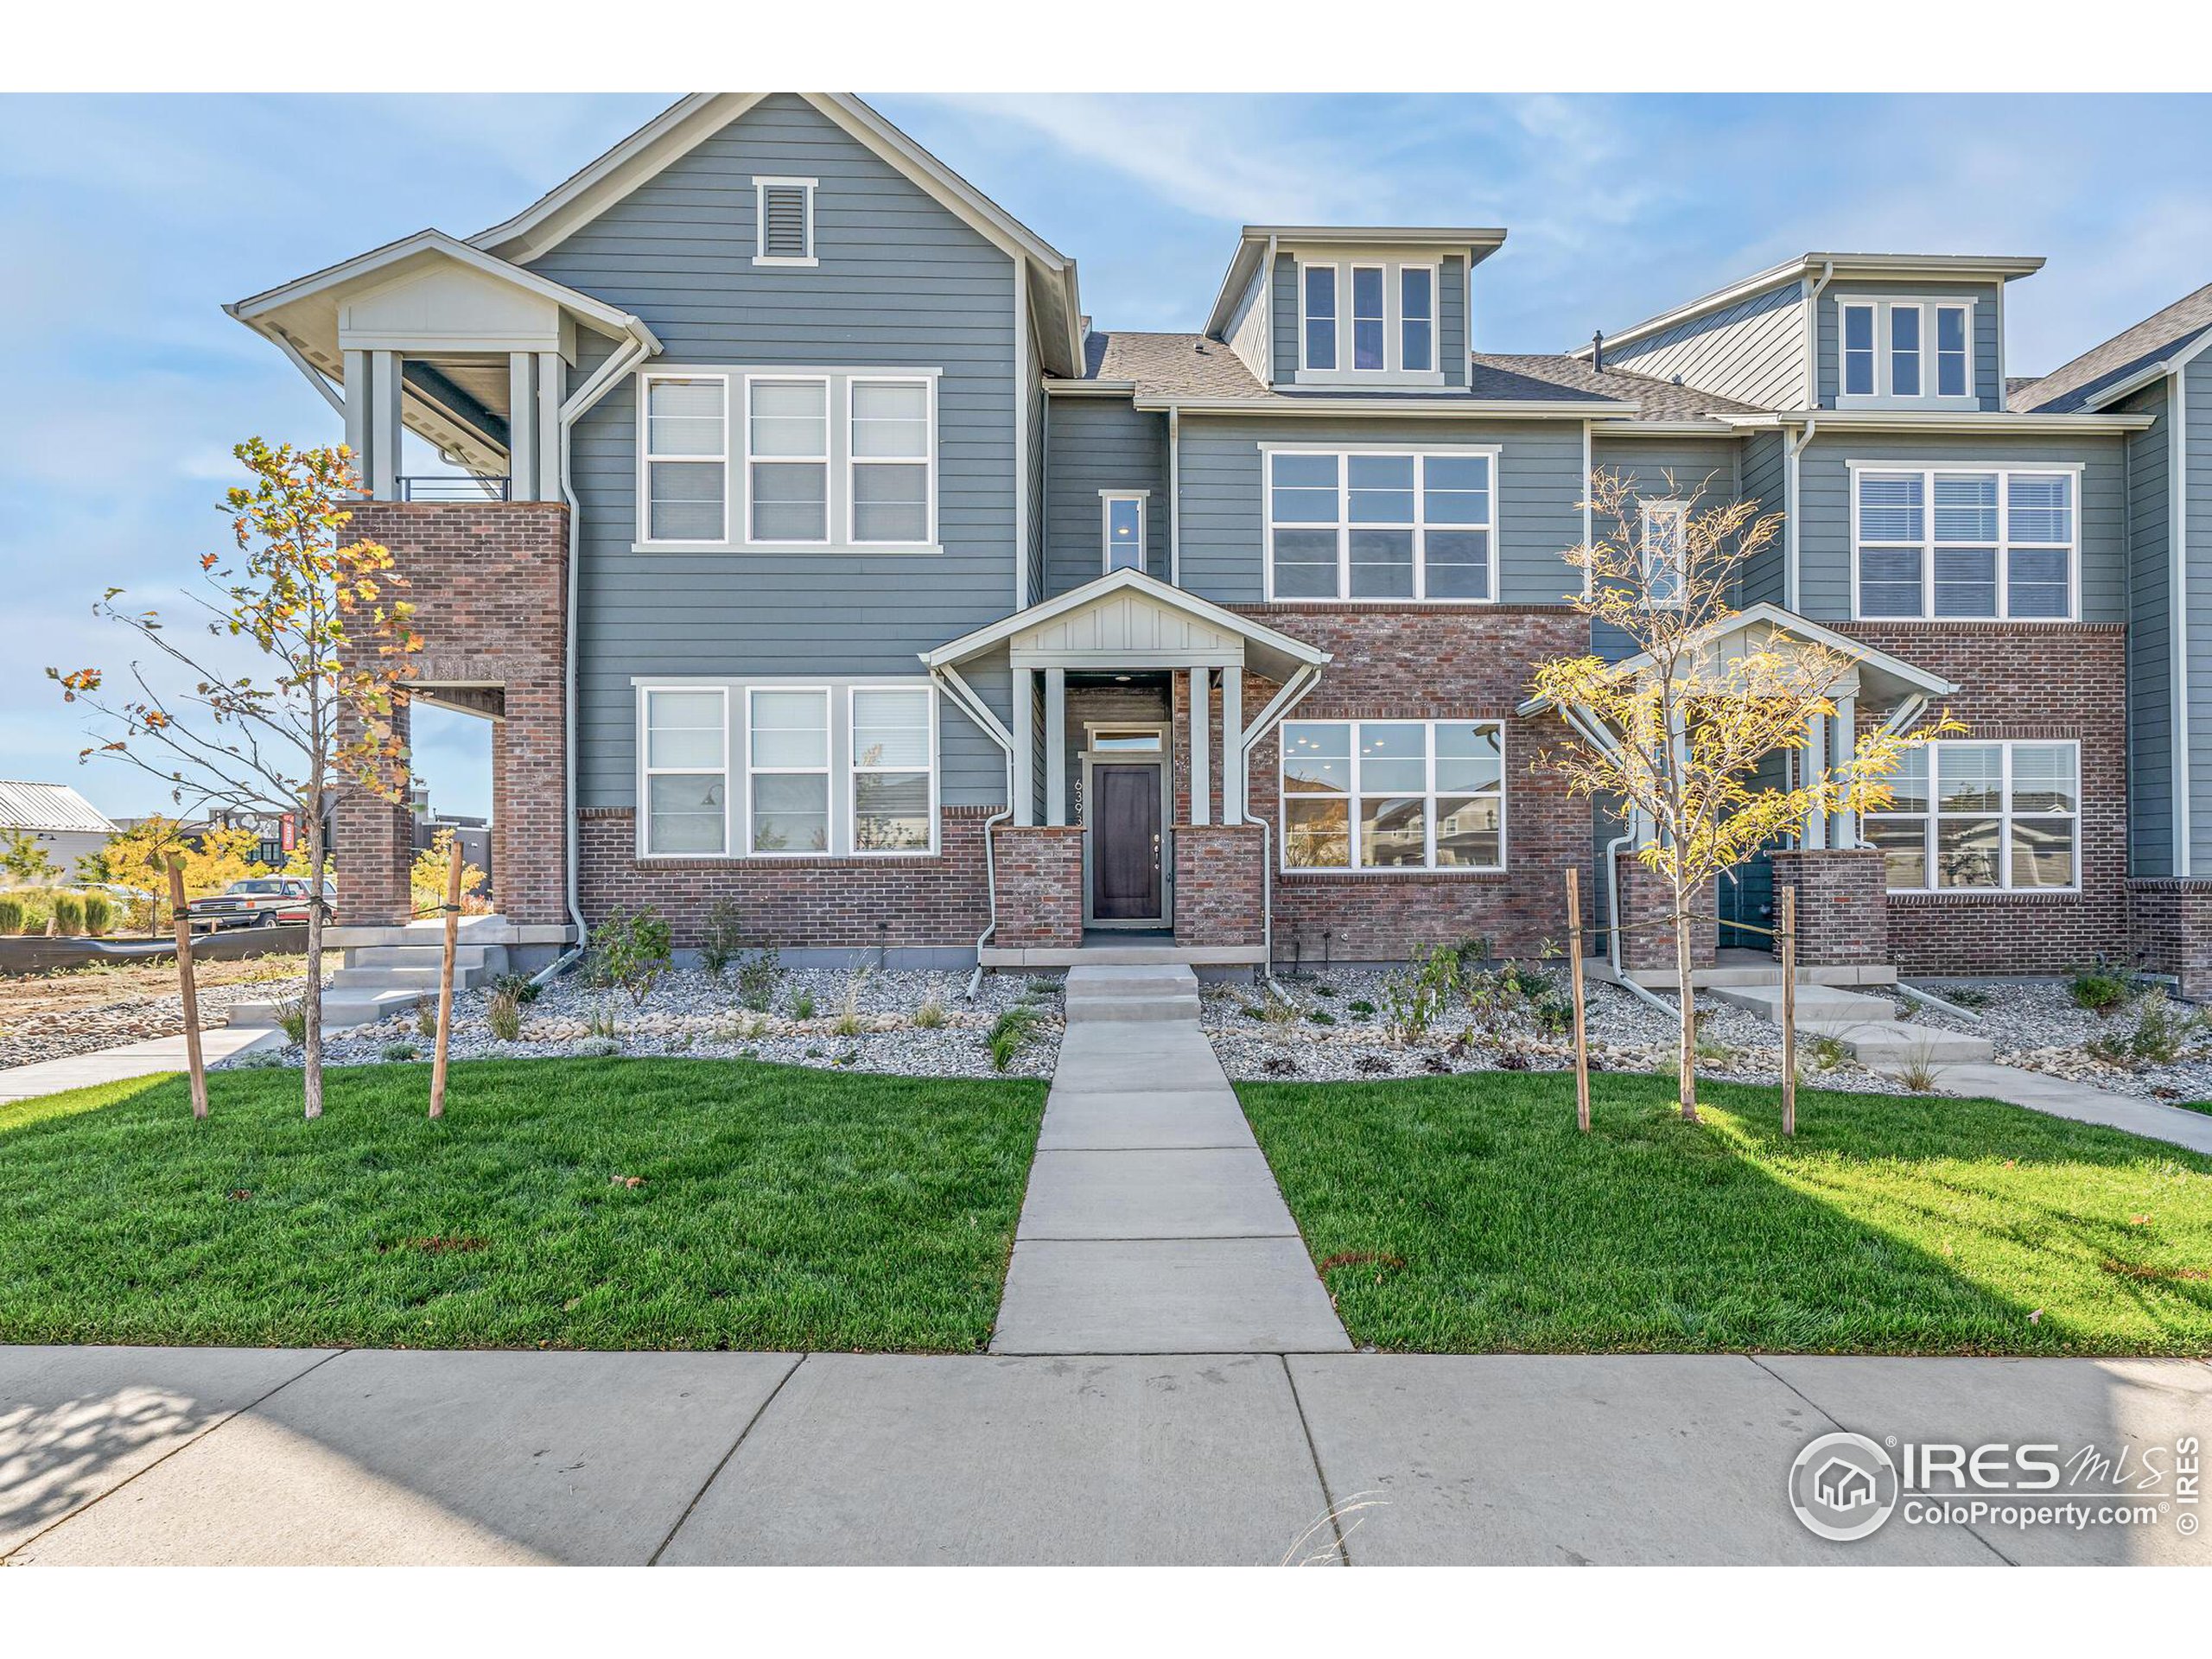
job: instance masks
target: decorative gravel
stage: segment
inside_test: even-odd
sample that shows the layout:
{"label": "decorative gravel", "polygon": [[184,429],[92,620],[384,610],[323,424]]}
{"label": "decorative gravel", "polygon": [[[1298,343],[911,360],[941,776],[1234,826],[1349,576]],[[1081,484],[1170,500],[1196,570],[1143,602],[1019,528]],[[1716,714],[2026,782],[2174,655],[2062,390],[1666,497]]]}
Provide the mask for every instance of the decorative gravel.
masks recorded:
{"label": "decorative gravel", "polygon": [[[806,969],[784,971],[766,1013],[743,1007],[734,973],[717,978],[700,969],[677,969],[665,976],[639,1006],[621,991],[594,988],[573,973],[554,981],[523,1008],[520,1039],[505,1043],[493,1035],[486,1020],[489,988],[457,994],[452,1058],[574,1057],[595,1053],[717,1058],[744,1058],[779,1063],[920,1077],[1048,1077],[1053,1068],[1062,1023],[1061,980],[986,976],[973,1003],[965,998],[966,974]],[[326,1039],[326,1060],[337,1065],[430,1057],[432,1039],[413,1012],[331,1033]],[[1021,1005],[1038,1015],[1033,1032],[1003,1073],[994,1069],[986,1038],[1000,1016]],[[944,1023],[933,1028],[917,1022],[916,1014],[933,1000],[943,1011]],[[299,1049],[279,1050],[281,1063],[299,1064]],[[435,1016],[435,995],[424,1005]],[[810,1016],[798,1014],[810,998]]]}
{"label": "decorative gravel", "polygon": [[[1966,1020],[1896,997],[1901,1017],[1911,1024],[1982,1036],[1993,1041],[1996,1061],[2117,1092],[2164,1101],[2202,1102],[2212,1098],[2212,1013],[2177,1000],[2169,1001],[2168,1012],[2188,1027],[2181,1055],[2174,1063],[2113,1062],[2093,1055],[2086,1045],[2097,1039],[2126,1040],[2134,1035],[2157,992],[2139,989],[2126,1005],[2102,1017],[2078,1007],[2063,981],[1974,981],[1964,989],[1967,996],[1986,995],[1986,1004],[1970,1010],[1979,1020]],[[1949,998],[1958,991],[1953,982],[1914,982],[1932,995]]]}
{"label": "decorative gravel", "polygon": [[[1202,996],[1202,1021],[1230,1078],[1329,1081],[1492,1071],[1560,1071],[1573,1068],[1572,1037],[1549,1032],[1530,1017],[1474,1008],[1458,998],[1420,1041],[1393,1042],[1386,1024],[1385,969],[1334,969],[1325,975],[1281,977],[1276,982],[1297,1011],[1290,1017],[1267,1014],[1270,994],[1262,987],[1208,986]],[[1592,1068],[1617,1071],[1672,1071],[1677,1040],[1675,1020],[1614,986],[1586,982],[1586,1033]],[[1700,1076],[1720,1081],[1778,1086],[1782,1073],[1778,1029],[1754,1014],[1708,1000],[1701,1002]],[[1800,1044],[1800,1080],[1818,1086],[1859,1092],[1908,1093],[1897,1080],[1845,1061],[1823,1068],[1809,1044]]]}
{"label": "decorative gravel", "polygon": [[[17,1017],[8,1005],[10,989],[27,982],[0,980],[0,1069],[92,1052],[145,1039],[180,1034],[184,1029],[181,998],[177,991],[98,1005],[38,1011]],[[202,985],[196,987],[200,1027],[204,1030],[225,1027],[233,1003],[296,997],[304,993],[305,976]]]}

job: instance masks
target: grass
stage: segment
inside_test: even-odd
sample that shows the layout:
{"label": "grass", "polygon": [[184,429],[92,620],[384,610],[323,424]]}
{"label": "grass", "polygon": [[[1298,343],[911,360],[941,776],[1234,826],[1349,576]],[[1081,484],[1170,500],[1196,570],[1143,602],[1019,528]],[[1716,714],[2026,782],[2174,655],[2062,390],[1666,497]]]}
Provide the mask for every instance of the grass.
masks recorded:
{"label": "grass", "polygon": [[1802,1091],[1796,1141],[1780,1136],[1777,1090],[1704,1084],[1702,1125],[1680,1122],[1667,1084],[1621,1073],[1595,1079],[1592,1134],[1578,1135],[1568,1076],[1486,1074],[1376,1084],[1252,1084],[1238,1089],[1249,1119],[1354,1340],[1392,1350],[1440,1351],[1782,1351],[2026,1355],[2212,1354],[2212,1159],[2115,1132],[1986,1102]]}
{"label": "grass", "polygon": [[209,1120],[194,1122],[181,1079],[141,1080],[0,1106],[0,1342],[977,1351],[994,1320],[1046,1093],[1039,1082],[912,1079],[734,1062],[621,1060],[468,1062],[453,1067],[446,1120],[428,1122],[425,1065],[333,1069],[325,1117],[303,1122],[296,1071],[217,1073]]}

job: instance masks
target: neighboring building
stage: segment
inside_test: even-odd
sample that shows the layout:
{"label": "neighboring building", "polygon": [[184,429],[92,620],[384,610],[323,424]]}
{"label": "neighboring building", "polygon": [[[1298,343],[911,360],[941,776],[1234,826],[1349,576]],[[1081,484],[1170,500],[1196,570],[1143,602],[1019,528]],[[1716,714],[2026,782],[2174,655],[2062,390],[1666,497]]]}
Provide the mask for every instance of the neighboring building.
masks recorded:
{"label": "neighboring building", "polygon": [[[0,840],[12,832],[31,836],[61,872],[64,880],[74,880],[78,859],[103,848],[117,827],[69,785],[0,780]],[[9,879],[1,872],[0,884]]]}
{"label": "neighboring building", "polygon": [[484,872],[487,878],[485,894],[495,898],[497,891],[493,868],[493,840],[488,819],[480,816],[437,813],[431,805],[428,786],[417,779],[410,790],[409,805],[412,819],[411,847],[415,855],[435,847],[438,835],[451,830],[467,863]]}
{"label": "neighboring building", "polygon": [[[1129,334],[1088,326],[1073,264],[855,99],[805,93],[688,98],[509,221],[465,240],[429,230],[230,308],[287,352],[341,413],[368,486],[355,525],[398,554],[423,634],[422,696],[497,720],[493,838],[514,941],[548,953],[575,922],[651,903],[691,943],[718,899],[788,955],[1041,963],[1129,934],[1210,964],[1398,959],[1425,943],[1482,934],[1514,950],[1561,934],[1561,868],[1583,865],[1596,925],[1646,898],[1607,868],[1619,834],[1530,763],[1557,723],[1525,701],[1537,661],[1592,647],[1561,550],[1584,539],[1589,469],[1630,473],[1659,524],[1691,489],[1787,515],[1739,596],[1748,626],[1780,626],[1849,651],[1859,668],[1826,752],[1846,753],[1853,725],[1953,709],[1973,735],[1936,746],[1878,817],[1818,821],[1725,884],[1713,944],[1758,943],[1777,870],[1811,899],[1808,957],[1934,973],[2051,971],[2105,954],[2212,982],[2212,671],[2191,671],[2190,583],[2212,586],[2212,414],[2205,293],[2036,383],[2005,377],[2005,296],[2037,257],[1810,253],[1567,354],[1497,354],[1473,346],[1497,228],[1247,226],[1202,333]],[[411,838],[404,810],[363,798],[340,810],[340,910],[350,922],[400,918]],[[403,426],[467,468],[474,482],[404,473]]]}

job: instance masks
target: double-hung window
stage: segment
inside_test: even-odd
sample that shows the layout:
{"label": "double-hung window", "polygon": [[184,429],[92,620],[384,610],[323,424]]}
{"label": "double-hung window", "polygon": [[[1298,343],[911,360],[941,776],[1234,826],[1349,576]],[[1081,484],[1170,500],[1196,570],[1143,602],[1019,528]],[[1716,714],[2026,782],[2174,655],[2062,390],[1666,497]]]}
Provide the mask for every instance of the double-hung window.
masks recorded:
{"label": "double-hung window", "polygon": [[829,540],[830,426],[830,383],[825,378],[787,378],[753,375],[746,380],[748,540],[756,543],[826,543]]}
{"label": "double-hung window", "polygon": [[1934,397],[1955,404],[1974,401],[1973,305],[1969,302],[1916,299],[1846,298],[1839,302],[1840,392],[1844,399],[1871,404],[1922,402]]}
{"label": "double-hung window", "polygon": [[1357,871],[1398,869],[1494,871],[1504,867],[1503,728],[1502,722],[1446,721],[1295,721],[1282,726],[1281,768],[1284,868],[1290,869]]}
{"label": "double-hung window", "polygon": [[1408,372],[1427,372],[1434,368],[1434,308],[1437,273],[1433,267],[1409,265],[1400,268],[1400,366]]}
{"label": "double-hung window", "polygon": [[648,376],[644,381],[647,539],[657,542],[715,543],[727,538],[728,428],[726,411],[728,385],[723,376]]}
{"label": "double-hung window", "polygon": [[1307,265],[1302,270],[1304,367],[1331,372],[1337,368],[1337,334],[1338,315],[1337,270],[1333,265]]}
{"label": "double-hung window", "polygon": [[1866,840],[1884,855],[1887,887],[1893,892],[1986,890],[2069,890],[2078,887],[2079,748],[2076,743],[1938,741],[1911,750],[1891,781],[1892,801],[1885,810],[1864,815]]}
{"label": "double-hung window", "polygon": [[932,435],[931,386],[927,379],[855,378],[849,383],[850,538],[855,544],[921,545],[930,541]]}
{"label": "double-hung window", "polygon": [[1442,385],[1439,357],[1440,265],[1431,264],[1348,259],[1339,263],[1301,263],[1299,266],[1300,376],[1318,381],[1342,383],[1402,380],[1425,385]]}
{"label": "double-hung window", "polygon": [[1272,448],[1267,451],[1269,599],[1399,599],[1484,601],[1492,599],[1496,451],[1327,451]]}
{"label": "double-hung window", "polygon": [[1351,269],[1351,368],[1359,372],[1380,372],[1386,368],[1387,321],[1385,302],[1388,271],[1384,266],[1354,265]]}
{"label": "double-hung window", "polygon": [[649,855],[719,856],[726,851],[728,761],[726,692],[719,688],[648,690],[644,696],[645,852]]}
{"label": "double-hung window", "polygon": [[1103,574],[1126,569],[1143,572],[1146,562],[1146,536],[1145,516],[1147,495],[1144,492],[1100,491]]}
{"label": "double-hung window", "polygon": [[825,689],[753,688],[747,692],[747,850],[755,855],[822,855],[830,850],[830,692]]}
{"label": "double-hung window", "polygon": [[1852,464],[1853,537],[1858,616],[1862,619],[1961,619],[2066,620],[2073,615],[2079,472],[2075,469],[1940,467],[1905,469],[1877,461]]}
{"label": "double-hung window", "polygon": [[932,821],[932,693],[928,687],[853,687],[850,693],[851,847],[855,855],[922,851],[930,848]]}
{"label": "double-hung window", "polygon": [[1645,603],[1653,607],[1677,608],[1683,605],[1687,574],[1688,502],[1681,499],[1646,499],[1640,504],[1641,555]]}

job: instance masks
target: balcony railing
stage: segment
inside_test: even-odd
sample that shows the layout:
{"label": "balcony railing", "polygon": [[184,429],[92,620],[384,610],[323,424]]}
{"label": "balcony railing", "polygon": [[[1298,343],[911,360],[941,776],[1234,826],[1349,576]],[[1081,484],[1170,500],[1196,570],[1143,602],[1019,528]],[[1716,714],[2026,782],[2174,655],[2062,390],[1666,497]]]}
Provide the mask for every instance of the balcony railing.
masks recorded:
{"label": "balcony railing", "polygon": [[443,503],[476,503],[485,501],[505,501],[509,498],[510,480],[506,477],[485,478],[467,474],[404,475],[397,479],[397,499],[404,502]]}

